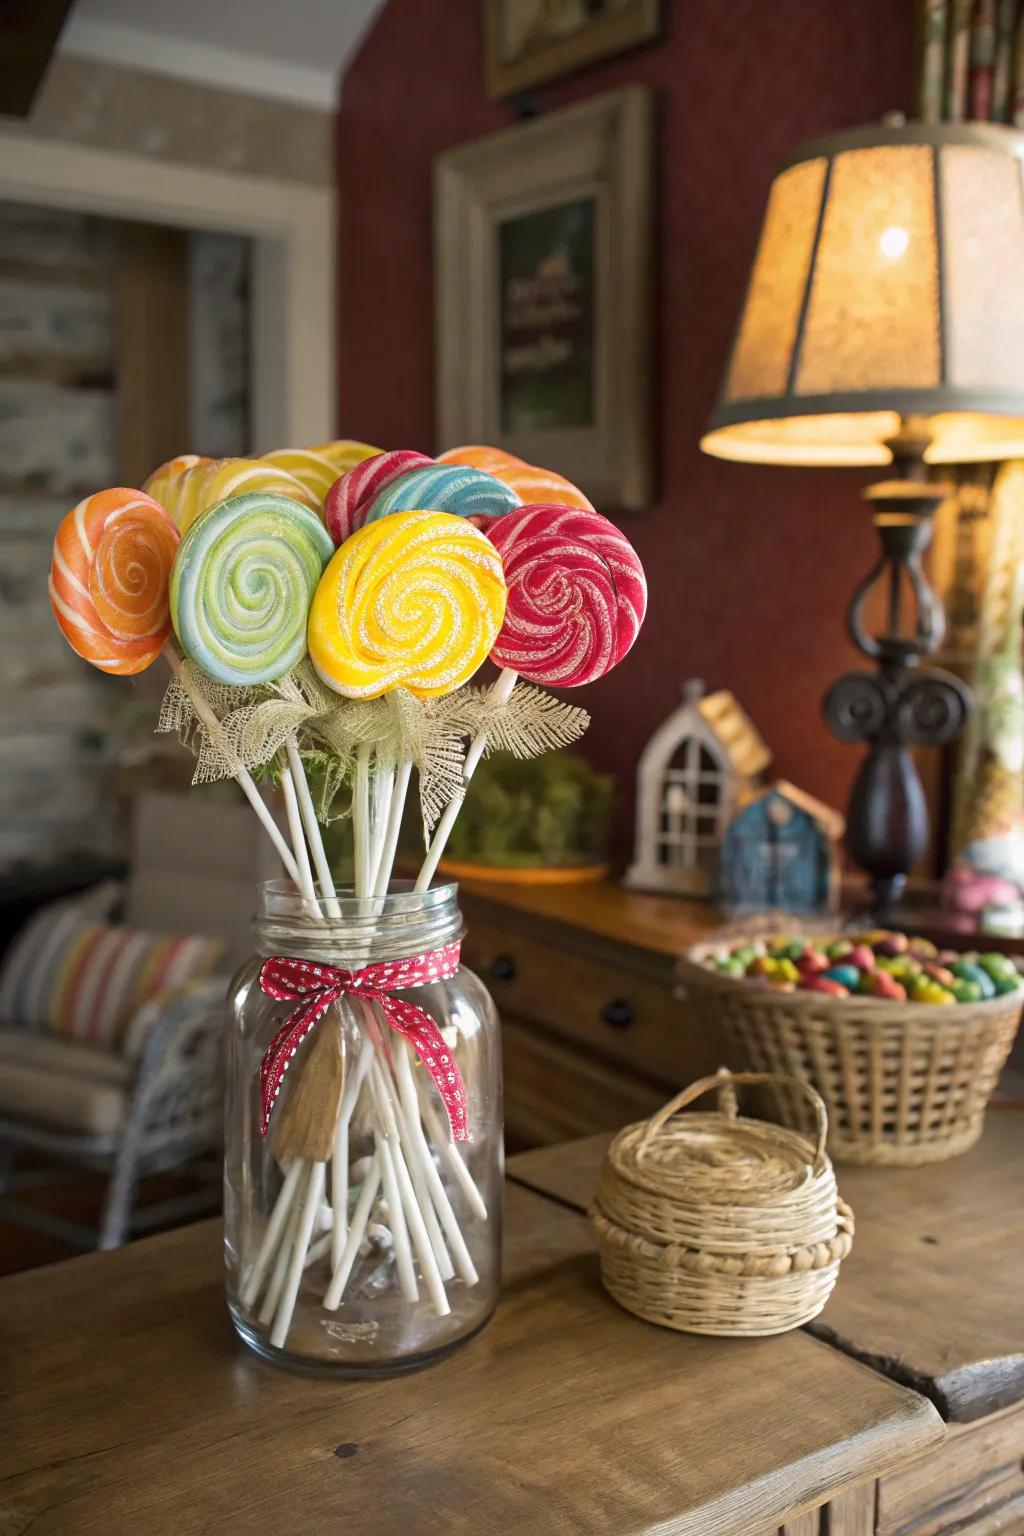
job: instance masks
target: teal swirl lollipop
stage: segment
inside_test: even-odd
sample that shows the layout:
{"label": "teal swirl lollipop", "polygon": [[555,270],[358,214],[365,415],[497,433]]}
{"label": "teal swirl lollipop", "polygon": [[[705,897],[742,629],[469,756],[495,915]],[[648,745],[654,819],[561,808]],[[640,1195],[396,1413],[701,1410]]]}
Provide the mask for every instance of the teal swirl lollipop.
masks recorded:
{"label": "teal swirl lollipop", "polygon": [[182,539],[174,561],[170,587],[170,608],[173,627],[186,654],[212,678],[228,684],[258,684],[276,680],[290,670],[305,654],[308,611],[324,568],[334,552],[333,541],[317,515],[304,505],[279,495],[252,491],[215,504],[197,518]]}

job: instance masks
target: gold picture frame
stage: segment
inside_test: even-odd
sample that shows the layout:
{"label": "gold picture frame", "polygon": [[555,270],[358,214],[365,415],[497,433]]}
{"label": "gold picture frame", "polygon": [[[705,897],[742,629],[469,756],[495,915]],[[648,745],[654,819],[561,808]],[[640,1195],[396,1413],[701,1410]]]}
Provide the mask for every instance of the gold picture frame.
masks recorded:
{"label": "gold picture frame", "polygon": [[484,0],[486,81],[489,94],[496,98],[516,94],[659,37],[662,32],[662,0],[579,0]]}
{"label": "gold picture frame", "polygon": [[434,161],[435,358],[439,448],[484,442],[566,475],[603,511],[639,511],[651,503],[651,304],[653,107],[647,88],[626,87],[445,152]]}

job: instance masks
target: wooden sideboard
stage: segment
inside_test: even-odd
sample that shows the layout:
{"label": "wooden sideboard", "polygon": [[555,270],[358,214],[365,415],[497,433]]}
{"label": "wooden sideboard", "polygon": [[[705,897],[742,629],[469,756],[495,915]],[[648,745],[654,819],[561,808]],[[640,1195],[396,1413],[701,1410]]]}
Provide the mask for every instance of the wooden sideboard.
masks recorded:
{"label": "wooden sideboard", "polygon": [[718,1046],[697,1033],[673,993],[673,965],[684,948],[713,930],[722,921],[711,904],[628,892],[609,882],[562,887],[462,882],[459,895],[467,926],[462,958],[486,982],[500,1010],[503,1025],[506,1135],[510,1149],[555,1143],[615,1127],[649,1114],[683,1085],[720,1065]]}
{"label": "wooden sideboard", "polygon": [[[459,898],[468,925],[462,953],[466,964],[485,980],[499,1008],[503,1022],[507,1141],[511,1151],[578,1138],[645,1117],[690,1081],[721,1066],[723,1043],[699,1030],[672,989],[675,961],[687,946],[709,936],[727,920],[711,903],[631,892],[610,881],[558,886],[462,881]],[[981,947],[1024,953],[1024,943],[948,926],[931,888],[921,888],[896,922],[954,948]],[[1020,1102],[1024,1085],[1024,1037],[1003,1079],[1004,1097]],[[845,891],[851,913],[859,907],[859,886]],[[799,917],[782,920],[798,931]]]}
{"label": "wooden sideboard", "polygon": [[[943,1444],[839,1496],[826,1507],[784,1525],[799,1536],[1020,1536],[1024,1531],[1024,1223],[1020,1220],[1024,1179],[1024,1111],[1008,1107],[989,1110],[981,1143],[960,1158],[915,1169],[836,1167],[840,1191],[855,1211],[857,1235],[825,1311],[805,1330],[855,1361],[930,1399],[948,1428]],[[608,1136],[599,1136],[556,1151],[540,1149],[512,1159],[509,1176],[583,1214],[592,1198]]]}

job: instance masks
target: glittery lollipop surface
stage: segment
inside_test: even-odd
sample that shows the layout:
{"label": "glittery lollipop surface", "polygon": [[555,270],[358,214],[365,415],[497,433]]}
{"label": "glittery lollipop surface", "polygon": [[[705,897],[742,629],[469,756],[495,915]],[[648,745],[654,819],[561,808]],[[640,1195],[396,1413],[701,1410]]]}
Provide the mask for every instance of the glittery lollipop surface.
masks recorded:
{"label": "glittery lollipop surface", "polygon": [[257,492],[288,497],[316,510],[320,502],[287,471],[277,465],[244,458],[230,458],[199,463],[174,479],[167,488],[167,500],[164,504],[183,535],[187,533],[198,516],[212,506],[224,500],[246,493]]}
{"label": "glittery lollipop surface", "polygon": [[309,653],[321,677],[333,689],[351,698],[372,698],[400,685],[422,697],[449,693],[468,679],[487,656],[500,629],[505,607],[505,588],[500,561],[487,537],[456,516],[428,511],[412,511],[369,522],[355,532],[335,553],[315,594],[309,620]]}
{"label": "glittery lollipop surface", "polygon": [[617,527],[598,513],[545,504],[524,507],[489,526],[486,534],[501,554],[509,596],[505,621],[491,656],[495,662],[535,682],[564,687],[594,682],[624,658],[635,640],[646,611],[646,583],[639,557]]}
{"label": "glittery lollipop surface", "polygon": [[212,677],[224,683],[251,684],[276,680],[296,664],[305,652],[306,623],[311,599],[334,545],[317,515],[304,505],[277,495],[251,492],[220,503],[199,516],[181,542],[172,575],[170,596],[173,625],[185,652]]}
{"label": "glittery lollipop surface", "polygon": [[179,533],[162,507],[146,493],[128,488],[112,488],[85,498],[64,518],[55,536],[49,587],[52,605],[60,628],[76,653],[103,671],[125,676],[141,672],[157,658],[169,632],[168,585]]}
{"label": "glittery lollipop surface", "polygon": [[359,441],[342,439],[315,446],[311,451],[328,459],[335,467],[336,475],[344,472],[366,459],[381,454],[381,449]]}
{"label": "glittery lollipop surface", "polygon": [[363,520],[365,524],[404,510],[437,510],[463,517],[499,518],[521,504],[517,494],[493,476],[471,467],[449,464],[430,464],[401,475],[375,497]]}
{"label": "glittery lollipop surface", "polygon": [[428,456],[413,450],[391,450],[363,460],[334,480],[324,502],[324,521],[336,545],[343,543],[365,521],[365,516],[376,497],[401,476],[416,468],[428,466],[434,462]]}
{"label": "glittery lollipop surface", "polygon": [[593,511],[593,505],[580,489],[563,476],[553,471],[523,463],[513,463],[494,468],[491,472],[517,493],[524,504],[552,504]]}
{"label": "glittery lollipop surface", "polygon": [[262,456],[262,462],[283,470],[294,478],[310,496],[315,506],[321,507],[329,489],[336,479],[338,471],[333,461],[324,454],[310,449],[285,448],[272,451]]}
{"label": "glittery lollipop surface", "polygon": [[474,444],[459,446],[445,451],[437,456],[437,462],[458,464],[477,468],[497,476],[501,468],[516,465],[523,465],[524,461],[505,451],[489,445]]}
{"label": "glittery lollipop surface", "polygon": [[157,468],[144,482],[143,490],[167,510],[167,497],[172,494],[171,482],[187,470],[210,463],[209,458],[193,454],[183,454],[168,460]]}

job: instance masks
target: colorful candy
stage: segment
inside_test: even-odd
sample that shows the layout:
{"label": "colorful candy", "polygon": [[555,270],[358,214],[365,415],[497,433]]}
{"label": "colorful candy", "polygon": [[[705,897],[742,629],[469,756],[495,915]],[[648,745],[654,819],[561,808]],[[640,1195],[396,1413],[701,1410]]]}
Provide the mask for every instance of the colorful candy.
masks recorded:
{"label": "colorful candy", "polygon": [[333,461],[322,453],[308,449],[286,449],[277,449],[262,456],[262,462],[283,470],[290,475],[305,489],[317,507],[321,507],[328,492],[338,476],[338,470]]}
{"label": "colorful candy", "polygon": [[580,489],[567,479],[553,471],[530,465],[513,464],[496,468],[491,472],[516,492],[524,504],[555,504],[590,511],[594,510],[593,505]]}
{"label": "colorful candy", "polygon": [[310,655],[320,676],[333,689],[351,698],[375,697],[400,685],[421,697],[451,692],[472,676],[490,651],[503,619],[506,595],[501,563],[488,539],[463,519],[434,511],[409,511],[366,523],[337,550],[319,583],[309,615],[308,640]]}
{"label": "colorful candy", "polygon": [[382,450],[365,443],[353,440],[336,440],[313,447],[309,451],[322,456],[329,460],[334,466],[337,474],[343,473],[366,459],[380,454]]}
{"label": "colorful candy", "polygon": [[365,514],[364,522],[368,523],[397,512],[411,510],[438,510],[465,518],[498,519],[521,505],[519,496],[500,480],[478,469],[454,464],[430,464],[407,472],[394,480],[375,497]]}
{"label": "colorful candy", "polygon": [[286,497],[318,510],[320,502],[292,476],[280,467],[253,459],[231,458],[197,464],[172,480],[167,487],[167,499],[163,504],[183,535],[187,533],[199,514],[221,501],[249,492],[259,492]]}
{"label": "colorful candy", "polygon": [[167,510],[167,497],[172,495],[171,482],[187,470],[210,463],[209,458],[193,454],[183,454],[168,460],[153,471],[143,484],[143,490]]}
{"label": "colorful candy", "polygon": [[489,473],[516,491],[523,504],[553,504],[593,511],[593,505],[580,489],[557,472],[533,465],[498,448],[485,445],[467,445],[449,450],[438,456],[438,462],[468,465]]}
{"label": "colorful candy", "polygon": [[861,996],[892,1001],[943,1005],[972,1003],[1024,989],[1024,977],[1013,960],[1003,954],[960,955],[952,951],[937,952],[936,945],[887,930],[874,930],[856,937],[829,940],[779,936],[743,941],[732,947],[717,949],[706,962],[724,974],[741,978],[747,983],[786,989],[790,987],[837,997]]}
{"label": "colorful candy", "polygon": [[646,611],[646,581],[638,556],[617,527],[599,514],[545,504],[524,507],[489,526],[487,534],[502,558],[509,595],[506,620],[491,656],[495,663],[535,682],[565,687],[586,684],[602,676],[623,659],[635,640]]}
{"label": "colorful candy", "polygon": [[146,493],[126,488],[112,488],[85,498],[64,518],[55,536],[49,587],[52,606],[60,628],[77,654],[103,671],[127,676],[141,672],[157,658],[169,634],[168,590],[171,568],[180,535],[161,505]]}
{"label": "colorful candy", "polygon": [[324,568],[333,551],[332,540],[317,515],[302,504],[274,494],[251,492],[219,503],[198,517],[182,540],[173,569],[170,593],[172,622],[184,650],[210,676],[225,683],[255,684],[280,678],[303,657],[306,646],[306,625],[310,604]]}
{"label": "colorful candy", "polygon": [[334,480],[326,495],[323,508],[324,521],[336,545],[343,543],[365,520],[366,513],[378,495],[400,477],[412,470],[430,465],[433,461],[427,456],[413,450],[394,450],[366,458]]}
{"label": "colorful candy", "polygon": [[525,466],[525,461],[499,448],[487,445],[465,445],[444,451],[437,456],[437,462],[464,465],[480,469],[488,473],[497,474],[499,470],[512,466]]}

